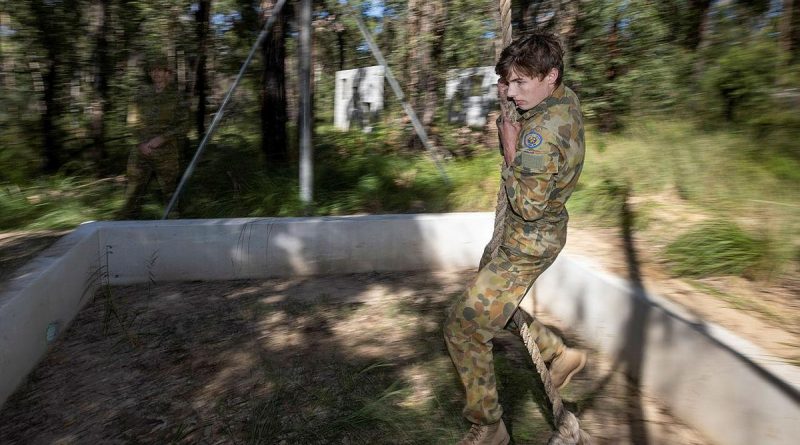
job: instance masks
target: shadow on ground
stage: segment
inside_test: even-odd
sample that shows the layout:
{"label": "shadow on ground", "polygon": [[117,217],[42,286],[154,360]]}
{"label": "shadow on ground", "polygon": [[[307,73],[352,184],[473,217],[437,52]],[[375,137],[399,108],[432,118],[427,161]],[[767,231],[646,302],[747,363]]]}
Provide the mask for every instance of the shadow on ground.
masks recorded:
{"label": "shadow on ground", "polygon": [[[447,304],[462,291],[473,271],[457,273],[413,273],[367,274],[274,280],[153,284],[102,289],[0,412],[0,442],[7,444],[59,443],[185,444],[454,444],[469,426],[460,417],[462,392],[440,333]],[[523,345],[513,334],[503,333],[495,342],[499,390],[516,444],[546,444],[551,428],[542,411],[544,392]],[[631,415],[629,386],[619,374],[597,368],[589,369],[573,381],[565,395],[570,408],[589,420],[584,425],[600,444],[641,443],[624,431],[636,431],[629,423],[646,421]]]}

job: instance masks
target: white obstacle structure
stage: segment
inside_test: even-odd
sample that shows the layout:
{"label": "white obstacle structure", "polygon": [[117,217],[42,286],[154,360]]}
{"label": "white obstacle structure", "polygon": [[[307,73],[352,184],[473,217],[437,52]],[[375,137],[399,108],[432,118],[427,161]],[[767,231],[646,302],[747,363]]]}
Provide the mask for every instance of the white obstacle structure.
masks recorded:
{"label": "white obstacle structure", "polygon": [[371,66],[369,67],[346,70],[336,72],[335,80],[334,123],[335,128],[346,131],[353,126],[367,130],[378,114],[384,107],[384,66]]}
{"label": "white obstacle structure", "polygon": [[[353,128],[360,128],[368,131],[371,125],[385,106],[384,87],[385,71],[381,65],[354,69],[337,71],[335,78],[334,127],[340,130],[347,131]],[[497,98],[496,87],[499,76],[495,74],[493,66],[457,69],[448,70],[445,88],[445,102],[449,122],[475,127],[484,127],[488,113],[496,108]]]}
{"label": "white obstacle structure", "polygon": [[495,72],[495,66],[485,66],[462,69],[453,69],[448,71],[445,92],[448,114],[448,118],[451,123],[458,123],[472,127],[483,127],[486,123],[487,116],[490,111],[497,108],[497,94],[496,87],[499,77]]}

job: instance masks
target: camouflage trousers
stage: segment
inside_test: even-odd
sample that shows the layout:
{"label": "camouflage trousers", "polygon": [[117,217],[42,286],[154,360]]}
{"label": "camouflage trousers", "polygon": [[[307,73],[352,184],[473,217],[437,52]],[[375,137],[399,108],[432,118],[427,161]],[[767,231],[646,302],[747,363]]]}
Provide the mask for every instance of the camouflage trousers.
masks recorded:
{"label": "camouflage trousers", "polygon": [[[497,256],[480,271],[463,294],[449,310],[444,327],[444,336],[450,354],[466,392],[466,404],[462,414],[471,422],[477,424],[490,424],[500,420],[502,413],[502,408],[498,400],[492,350],[492,340],[507,324],[517,309],[522,299],[538,276],[552,264],[557,255],[541,257],[520,254],[501,246]],[[562,339],[535,319],[530,325],[530,333],[534,338],[544,360],[549,362],[564,346]]]}
{"label": "camouflage trousers", "polygon": [[126,200],[122,213],[122,217],[131,218],[138,216],[149,185],[155,177],[159,186],[162,200],[166,206],[176,188],[178,176],[180,172],[178,144],[174,141],[168,141],[152,151],[150,155],[144,155],[135,147],[130,153],[127,166],[127,175]]}

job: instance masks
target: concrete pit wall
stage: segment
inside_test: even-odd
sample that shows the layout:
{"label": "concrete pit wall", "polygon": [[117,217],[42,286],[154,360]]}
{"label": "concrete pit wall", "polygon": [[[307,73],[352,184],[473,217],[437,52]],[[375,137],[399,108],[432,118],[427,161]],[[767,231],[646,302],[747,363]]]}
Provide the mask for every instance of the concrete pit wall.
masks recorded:
{"label": "concrete pit wall", "polygon": [[[14,391],[101,283],[124,284],[157,281],[219,280],[378,271],[459,270],[475,267],[492,232],[493,213],[465,213],[436,215],[401,215],[313,218],[285,218],[86,223],[22,268],[0,296],[0,405]],[[794,444],[800,435],[800,373],[796,368],[771,361],[762,350],[719,327],[690,317],[680,308],[608,274],[586,259],[563,256],[540,278],[525,304],[527,310],[544,309],[573,326],[586,340],[616,361],[618,367],[639,381],[643,390],[665,402],[677,416],[719,444]]]}

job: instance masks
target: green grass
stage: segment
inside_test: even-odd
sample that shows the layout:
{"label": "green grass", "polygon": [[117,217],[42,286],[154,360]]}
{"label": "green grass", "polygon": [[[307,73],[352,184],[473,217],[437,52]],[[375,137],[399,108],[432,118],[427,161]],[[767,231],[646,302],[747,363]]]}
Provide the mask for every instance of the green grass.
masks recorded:
{"label": "green grass", "polygon": [[[771,278],[791,268],[787,266],[800,257],[800,159],[771,148],[773,142],[780,146],[782,136],[756,138],[751,134],[738,128],[702,130],[690,122],[639,119],[631,122],[620,134],[602,134],[595,131],[588,131],[586,162],[579,186],[567,206],[576,219],[613,227],[621,224],[622,203],[626,192],[640,203],[630,207],[633,214],[633,229],[649,239],[674,244],[664,255],[674,263],[676,275],[734,274],[760,278]],[[697,232],[690,221],[710,218],[730,221],[732,226],[707,230],[706,234]],[[747,244],[740,246],[723,245],[738,240]],[[684,233],[680,242],[674,239]]]}
{"label": "green grass", "polygon": [[798,193],[796,186],[800,180],[800,160],[769,149],[769,140],[758,139],[736,128],[724,130],[704,131],[698,129],[690,122],[639,120],[630,123],[625,131],[619,134],[600,134],[590,130],[587,135],[586,166],[581,180],[585,187],[589,188],[609,178],[614,178],[618,183],[629,184],[637,194],[655,193],[673,187],[681,198],[709,205],[736,205],[747,199],[763,199],[767,196],[776,201],[797,203]]}
{"label": "green grass", "polygon": [[68,229],[87,221],[113,219],[115,211],[123,204],[124,189],[110,180],[99,181],[91,179],[54,177],[37,181],[23,188],[15,185],[0,184],[0,230]]}
{"label": "green grass", "polygon": [[758,239],[747,233],[737,225],[726,220],[716,220],[702,223],[691,230],[681,235],[666,248],[665,256],[671,263],[672,270],[679,275],[695,277],[701,277],[715,275],[737,275],[754,274],[764,262],[763,260],[770,254],[767,241],[763,239]]}
{"label": "green grass", "polygon": [[[758,138],[738,128],[703,130],[686,121],[642,119],[629,121],[624,132],[606,135],[588,128],[585,167],[578,187],[567,205],[575,220],[612,227],[621,225],[624,199],[638,200],[636,205],[629,206],[631,229],[655,239],[669,241],[688,228],[690,223],[663,217],[679,212],[692,212],[695,220],[711,217],[733,221],[757,239],[770,239],[772,264],[758,266],[754,269],[780,271],[800,257],[800,158],[769,147],[782,146],[780,136]],[[181,217],[198,218],[441,212],[494,210],[499,179],[499,158],[494,147],[458,145],[454,128],[438,127],[443,151],[462,154],[442,161],[450,181],[446,184],[427,152],[411,151],[404,146],[403,129],[378,124],[372,133],[339,132],[326,125],[316,128],[314,201],[309,209],[300,201],[295,147],[290,154],[294,159],[288,167],[265,166],[253,123],[241,119],[232,121],[211,141],[177,208]],[[0,230],[51,228],[69,228],[87,220],[113,219],[123,200],[124,183],[76,178],[49,178],[24,185],[0,184]],[[702,273],[709,268],[720,268],[717,272],[740,274],[752,269],[750,264],[733,264],[704,250],[708,247],[695,237],[672,249],[671,256],[682,255],[708,264],[676,268],[677,273]],[[163,204],[155,191],[148,196],[142,219],[160,219]],[[749,255],[737,263],[754,261]]]}

